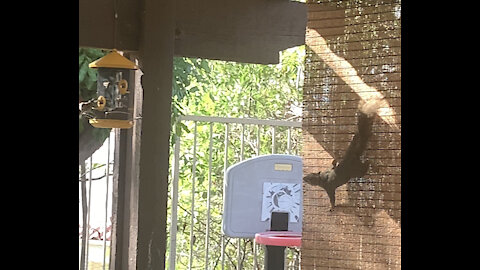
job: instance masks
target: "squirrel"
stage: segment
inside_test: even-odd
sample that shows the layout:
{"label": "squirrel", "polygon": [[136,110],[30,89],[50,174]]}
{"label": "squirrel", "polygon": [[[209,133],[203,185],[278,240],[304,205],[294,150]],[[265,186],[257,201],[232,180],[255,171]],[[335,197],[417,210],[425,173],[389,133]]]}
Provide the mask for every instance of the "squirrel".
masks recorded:
{"label": "squirrel", "polygon": [[359,104],[358,125],[358,130],[355,134],[347,149],[343,159],[341,162],[333,161],[331,169],[314,173],[310,173],[302,179],[309,184],[322,187],[327,193],[329,197],[331,205],[330,211],[333,211],[335,206],[335,192],[337,188],[347,183],[350,179],[364,176],[367,172],[369,167],[369,161],[361,161],[361,157],[365,151],[368,139],[372,136],[372,126],[375,114],[381,104],[381,100],[371,100],[366,102],[362,100]]}

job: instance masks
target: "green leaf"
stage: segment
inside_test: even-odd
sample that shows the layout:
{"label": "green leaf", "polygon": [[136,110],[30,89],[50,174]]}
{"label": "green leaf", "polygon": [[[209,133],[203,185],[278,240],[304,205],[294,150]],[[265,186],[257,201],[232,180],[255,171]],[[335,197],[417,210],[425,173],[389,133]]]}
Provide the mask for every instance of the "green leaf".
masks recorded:
{"label": "green leaf", "polygon": [[88,66],[86,69],[83,65],[81,68],[80,66],[79,73],[79,82],[81,82],[85,80],[85,76],[86,76],[88,69],[87,71]]}
{"label": "green leaf", "polygon": [[86,57],[84,54],[80,54],[79,57],[79,68],[83,66],[84,66],[84,62]]}

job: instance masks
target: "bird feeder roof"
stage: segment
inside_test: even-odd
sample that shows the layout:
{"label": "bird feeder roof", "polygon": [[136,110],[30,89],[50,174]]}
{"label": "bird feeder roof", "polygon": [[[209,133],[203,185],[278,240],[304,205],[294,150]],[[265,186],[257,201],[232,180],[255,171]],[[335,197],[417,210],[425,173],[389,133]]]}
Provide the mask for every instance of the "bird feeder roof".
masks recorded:
{"label": "bird feeder roof", "polygon": [[121,55],[115,50],[112,51],[112,52],[97,60],[90,63],[89,66],[91,68],[111,68],[132,69],[138,69],[138,66],[134,63],[128,59]]}

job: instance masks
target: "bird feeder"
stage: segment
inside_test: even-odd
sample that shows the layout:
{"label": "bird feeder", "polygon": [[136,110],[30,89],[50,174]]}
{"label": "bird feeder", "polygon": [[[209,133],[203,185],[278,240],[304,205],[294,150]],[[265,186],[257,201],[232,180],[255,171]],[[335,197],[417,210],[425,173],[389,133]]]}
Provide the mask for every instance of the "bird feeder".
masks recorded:
{"label": "bird feeder", "polygon": [[128,88],[129,85],[130,71],[138,69],[137,65],[121,55],[114,49],[112,52],[97,60],[89,64],[89,67],[97,69],[98,74],[97,79],[97,98],[96,103],[93,109],[94,117],[89,119],[89,123],[96,128],[122,128],[127,129],[133,127],[132,114],[132,110],[129,106],[130,92]]}

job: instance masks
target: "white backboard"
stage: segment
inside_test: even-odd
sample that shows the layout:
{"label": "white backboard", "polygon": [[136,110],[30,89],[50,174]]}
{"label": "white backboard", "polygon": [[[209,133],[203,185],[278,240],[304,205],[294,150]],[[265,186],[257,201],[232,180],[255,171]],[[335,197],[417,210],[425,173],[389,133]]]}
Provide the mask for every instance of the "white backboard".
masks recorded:
{"label": "white backboard", "polygon": [[228,168],[224,182],[224,208],[222,224],[223,233],[229,237],[248,238],[255,238],[255,233],[268,231],[270,227],[270,220],[271,212],[289,212],[289,218],[288,231],[301,233],[302,227],[302,179],[303,171],[301,158],[297,156],[273,154],[255,157],[236,164]]}

